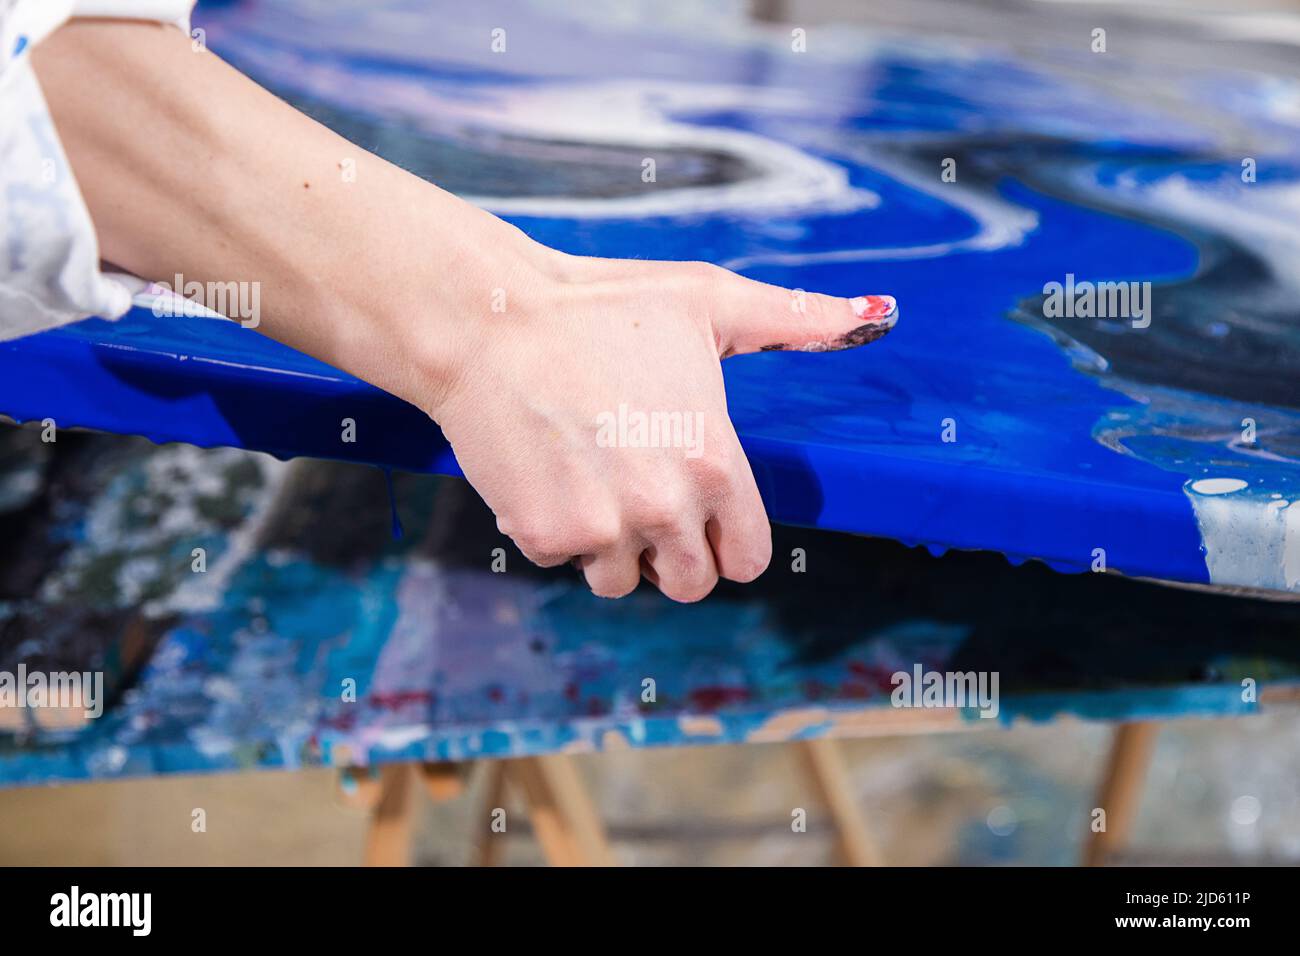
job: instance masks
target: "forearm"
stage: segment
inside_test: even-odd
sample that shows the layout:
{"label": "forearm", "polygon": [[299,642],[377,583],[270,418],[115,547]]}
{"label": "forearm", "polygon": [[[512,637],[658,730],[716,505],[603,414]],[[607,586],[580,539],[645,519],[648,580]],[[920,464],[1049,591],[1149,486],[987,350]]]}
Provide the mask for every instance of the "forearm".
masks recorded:
{"label": "forearm", "polygon": [[103,259],[148,280],[259,283],[260,331],[423,405],[437,406],[437,394],[484,313],[490,312],[493,288],[527,285],[545,268],[550,254],[501,221],[355,146],[246,79],[210,52],[194,52],[188,37],[171,27],[133,21],[77,20],[65,25],[36,50],[33,58],[53,117],[95,224]]}

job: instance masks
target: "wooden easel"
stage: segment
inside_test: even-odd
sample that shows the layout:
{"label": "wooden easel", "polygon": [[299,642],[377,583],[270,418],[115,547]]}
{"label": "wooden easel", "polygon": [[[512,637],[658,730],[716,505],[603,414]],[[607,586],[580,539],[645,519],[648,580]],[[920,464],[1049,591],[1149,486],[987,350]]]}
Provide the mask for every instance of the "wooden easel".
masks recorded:
{"label": "wooden easel", "polygon": [[[495,814],[504,811],[507,784],[523,802],[546,861],[555,866],[606,866],[615,864],[601,821],[569,755],[555,755],[480,761],[485,778],[482,836],[477,846],[480,865],[493,865],[499,857],[500,836],[491,826]],[[417,778],[433,802],[443,802],[462,795],[471,764],[403,762],[383,765],[375,775],[367,768],[345,768],[340,774],[340,791],[345,802],[371,811],[362,862],[367,866],[409,866]]]}
{"label": "wooden easel", "polygon": [[[508,789],[523,803],[546,861],[556,866],[613,865],[618,862],[609,847],[602,822],[568,754],[480,761],[484,775],[483,832],[476,852],[480,865],[494,865],[499,859],[500,837],[487,823],[494,811],[504,808]],[[409,861],[414,782],[417,773],[433,801],[443,801],[461,795],[470,763],[387,764],[374,776],[364,768],[344,769],[340,778],[345,799],[372,812],[364,857],[366,865],[406,865]],[[1161,723],[1153,720],[1116,723],[1094,807],[1105,810],[1105,829],[1095,830],[1090,812],[1080,862],[1084,866],[1108,865],[1127,847],[1137,816],[1143,787]],[[824,737],[793,742],[806,774],[825,807],[837,839],[839,860],[847,866],[877,866],[885,864],[879,846],[856,799],[838,739]],[[911,726],[898,723],[896,714],[886,712],[877,726],[860,725],[855,729],[867,735],[956,730],[957,726],[919,722]],[[1282,689],[1265,693],[1269,701],[1300,703],[1300,691]]]}
{"label": "wooden easel", "polygon": [[[552,755],[476,761],[483,767],[483,800],[479,816],[484,826],[476,848],[479,865],[490,866],[498,863],[503,833],[494,831],[490,822],[504,811],[508,791],[522,802],[546,862],[554,866],[617,866],[602,822],[570,755]],[[371,815],[363,855],[364,866],[409,866],[417,777],[434,803],[461,796],[470,763],[386,763],[374,774],[367,768],[345,768],[340,775],[340,791],[346,803],[368,809]],[[837,837],[839,857],[845,865],[878,867],[882,862],[878,845],[856,803],[839,741],[821,738],[794,743],[810,780],[825,805]]]}

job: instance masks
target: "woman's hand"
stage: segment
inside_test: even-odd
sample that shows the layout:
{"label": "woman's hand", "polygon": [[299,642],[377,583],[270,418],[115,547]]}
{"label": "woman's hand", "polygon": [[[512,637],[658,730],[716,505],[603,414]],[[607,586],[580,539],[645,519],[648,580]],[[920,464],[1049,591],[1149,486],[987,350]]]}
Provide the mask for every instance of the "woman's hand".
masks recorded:
{"label": "woman's hand", "polygon": [[467,477],[496,513],[499,527],[535,563],[548,567],[574,559],[595,595],[618,598],[635,589],[642,574],[675,601],[695,601],[710,593],[719,577],[747,583],[763,572],[771,557],[771,531],[754,479],[727,413],[720,358],[765,349],[829,350],[863,344],[886,334],[898,317],[893,299],[877,295],[852,300],[788,291],[749,280],[707,264],[583,259],[538,252],[543,271],[519,288],[499,290],[500,312],[483,311],[475,320],[440,397],[425,406],[449,439]]}

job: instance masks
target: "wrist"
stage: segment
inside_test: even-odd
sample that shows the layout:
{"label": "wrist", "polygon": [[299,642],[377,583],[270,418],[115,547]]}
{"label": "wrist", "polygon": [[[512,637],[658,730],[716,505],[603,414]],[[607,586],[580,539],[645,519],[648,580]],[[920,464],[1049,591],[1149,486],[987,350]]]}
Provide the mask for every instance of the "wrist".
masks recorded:
{"label": "wrist", "polygon": [[411,242],[402,255],[367,273],[339,299],[366,304],[352,314],[351,329],[337,365],[417,406],[437,422],[503,337],[550,314],[560,295],[568,257],[531,240],[518,229],[437,190],[437,198],[466,207],[450,211],[444,202],[439,214],[424,221],[442,223],[435,233],[425,224],[419,232],[428,240]]}

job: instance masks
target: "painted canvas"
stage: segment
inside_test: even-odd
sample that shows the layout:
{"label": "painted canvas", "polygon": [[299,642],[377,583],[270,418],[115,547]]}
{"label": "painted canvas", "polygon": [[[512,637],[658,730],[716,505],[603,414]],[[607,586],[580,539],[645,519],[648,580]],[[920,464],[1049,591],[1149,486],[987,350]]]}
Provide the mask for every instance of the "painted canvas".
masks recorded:
{"label": "painted canvas", "polygon": [[[0,550],[0,671],[107,670],[101,715],[55,723],[46,709],[6,708],[0,731],[0,786],[163,773],[379,763],[399,759],[452,760],[655,746],[784,741],[823,736],[971,729],[1066,716],[1111,720],[1255,713],[1295,699],[1300,685],[1300,604],[1186,591],[1109,575],[1065,576],[1034,563],[1017,568],[993,553],[932,555],[888,541],[786,526],[776,529],[777,560],[756,588],[725,583],[704,603],[680,606],[646,586],[619,602],[596,599],[569,568],[536,569],[497,531],[492,515],[463,480],[397,473],[391,487],[375,467],[304,459],[286,464],[264,454],[68,432],[54,446],[40,442],[40,429],[0,426],[0,533],[24,547]],[[967,707],[928,707],[895,677],[902,672],[916,689],[933,673],[985,675]],[[394,507],[405,533],[393,534]]]}
{"label": "painted canvas", "polygon": [[[903,317],[892,336],[868,350],[833,355],[767,354],[726,363],[729,405],[773,519],[789,524],[1041,560],[1053,567],[1281,591],[1300,590],[1300,346],[1295,264],[1300,253],[1300,88],[1293,46],[1260,16],[1116,8],[1099,23],[1058,4],[1051,19],[997,7],[964,13],[961,4],[880,4],[874,27],[794,30],[751,22],[741,5],[629,4],[599,12],[562,3],[275,2],[205,4],[196,19],[212,49],[348,138],[511,219],[538,239],[576,254],[708,260],[779,285],[840,294],[884,290],[898,297]],[[0,347],[0,413],[169,440],[334,458],[454,475],[456,463],[433,425],[409,407],[332,369],[225,322],[158,320],[143,306],[115,325],[96,320]],[[369,421],[363,441],[341,448],[336,424],[345,415]]]}

